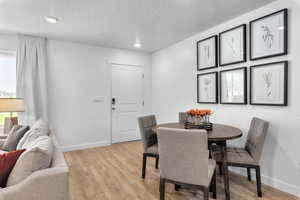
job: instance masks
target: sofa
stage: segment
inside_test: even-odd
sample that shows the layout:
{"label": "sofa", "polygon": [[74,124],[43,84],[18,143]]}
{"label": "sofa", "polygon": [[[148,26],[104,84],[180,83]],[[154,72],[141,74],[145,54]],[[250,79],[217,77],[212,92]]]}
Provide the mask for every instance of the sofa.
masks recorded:
{"label": "sofa", "polygon": [[[25,144],[30,142],[28,139],[23,140],[21,139],[18,145],[26,146],[27,148],[25,152],[29,150],[30,146],[37,145],[42,139],[46,137],[52,141],[51,154],[52,157],[48,168],[38,170],[34,171],[24,179],[18,182],[19,181],[14,180],[14,183],[9,185],[4,188],[0,188],[0,200],[69,200],[69,169],[64,158],[64,156],[58,145],[55,135],[49,130],[48,136],[43,136],[31,134],[30,136],[31,138],[30,144]],[[2,151],[1,147],[4,145],[5,140],[0,140],[0,151]],[[15,168],[19,160],[18,160],[14,168]],[[36,130],[42,130],[41,128]],[[25,133],[24,138],[27,133]]]}

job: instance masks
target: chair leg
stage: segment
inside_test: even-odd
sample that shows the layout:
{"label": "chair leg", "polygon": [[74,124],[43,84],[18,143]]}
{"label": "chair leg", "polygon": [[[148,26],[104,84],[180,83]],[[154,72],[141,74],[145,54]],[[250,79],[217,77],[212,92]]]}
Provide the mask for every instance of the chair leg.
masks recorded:
{"label": "chair leg", "polygon": [[217,180],[216,179],[216,171],[215,169],[214,174],[212,180],[212,184],[211,182],[212,188],[213,198],[216,199],[217,198],[216,187]]}
{"label": "chair leg", "polygon": [[165,180],[162,178],[160,178],[160,200],[164,200],[165,198]]}
{"label": "chair leg", "polygon": [[251,182],[251,168],[247,168],[247,171],[248,181]]}
{"label": "chair leg", "polygon": [[159,163],[159,157],[156,157],[156,161],[155,168],[158,169]]}
{"label": "chair leg", "polygon": [[222,177],[223,173],[223,168],[221,163],[218,164],[219,168],[219,173]]}
{"label": "chair leg", "polygon": [[258,197],[262,197],[262,191],[261,178],[260,171],[260,167],[258,167],[260,166],[256,167],[256,175],[257,189],[257,193]]}
{"label": "chair leg", "polygon": [[211,146],[213,145],[209,144],[208,145],[209,155],[209,159],[213,158],[212,157],[212,147]]}
{"label": "chair leg", "polygon": [[203,187],[203,199],[205,200],[209,200],[209,188],[205,187],[204,189]]}
{"label": "chair leg", "polygon": [[175,191],[180,191],[178,190],[182,187],[179,185],[175,184]]}
{"label": "chair leg", "polygon": [[143,156],[143,160],[142,173],[142,178],[145,179],[146,171],[146,169],[147,157],[144,153]]}

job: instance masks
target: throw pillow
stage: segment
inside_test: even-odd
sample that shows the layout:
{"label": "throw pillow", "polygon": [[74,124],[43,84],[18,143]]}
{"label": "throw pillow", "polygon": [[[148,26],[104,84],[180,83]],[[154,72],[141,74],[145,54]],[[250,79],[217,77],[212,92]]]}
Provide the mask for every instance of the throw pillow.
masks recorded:
{"label": "throw pillow", "polygon": [[26,149],[21,149],[23,150],[18,150],[6,153],[0,155],[0,187],[5,187],[6,185],[6,183],[10,173],[18,159],[25,150]]}
{"label": "throw pillow", "polygon": [[8,136],[4,143],[2,147],[3,150],[7,151],[11,151],[16,150],[17,145],[20,140],[29,129],[29,127],[27,126],[21,126],[15,125],[17,126],[14,126],[8,135]]}
{"label": "throw pillow", "polygon": [[26,146],[26,144],[31,142],[32,141],[36,140],[38,137],[43,136],[48,136],[49,132],[49,129],[30,129],[30,130],[26,132],[24,136],[22,138],[17,145],[17,149],[23,149],[23,146]]}
{"label": "throw pillow", "polygon": [[31,129],[49,129],[49,125],[48,124],[45,120],[40,119],[36,121],[31,127]]}
{"label": "throw pillow", "polygon": [[8,178],[7,182],[7,186],[11,186],[17,184],[25,179],[33,173],[33,172],[44,169],[49,168],[50,165],[52,160],[53,152],[53,146],[52,139],[48,136],[40,136],[33,141],[24,145],[28,147],[26,151],[20,157],[16,163]]}

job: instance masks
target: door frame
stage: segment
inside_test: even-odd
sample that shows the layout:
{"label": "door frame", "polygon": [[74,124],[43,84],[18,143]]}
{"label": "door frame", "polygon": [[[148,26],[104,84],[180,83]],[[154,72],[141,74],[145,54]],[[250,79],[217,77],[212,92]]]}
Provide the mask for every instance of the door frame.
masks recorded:
{"label": "door frame", "polygon": [[[142,69],[143,76],[142,83],[142,89],[143,87],[142,93],[142,97],[144,102],[145,102],[144,97],[145,99],[144,87],[145,89],[145,70],[143,65],[135,64],[130,64],[126,63],[116,62],[107,61],[109,76],[109,102],[108,100],[109,108],[109,117],[110,125],[109,123],[110,140],[110,144],[113,144],[112,139],[112,111],[111,107],[112,91],[112,66],[115,65],[125,66],[132,67],[137,67]],[[142,114],[146,113],[145,112],[145,106],[143,106],[142,109]]]}

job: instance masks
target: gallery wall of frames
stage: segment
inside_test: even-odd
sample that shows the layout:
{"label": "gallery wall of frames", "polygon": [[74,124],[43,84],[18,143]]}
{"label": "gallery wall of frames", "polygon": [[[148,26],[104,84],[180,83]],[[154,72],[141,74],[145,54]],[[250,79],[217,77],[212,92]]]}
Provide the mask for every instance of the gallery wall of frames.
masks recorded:
{"label": "gallery wall of frames", "polygon": [[[227,69],[225,68],[239,63],[243,63],[247,61],[247,51],[249,48],[250,61],[259,60],[279,56],[288,55],[288,9],[283,9],[278,11],[251,21],[247,24],[243,24],[239,25],[215,35],[202,39],[197,42],[197,69],[200,73],[197,76],[197,103],[226,104],[246,104],[257,105],[288,106],[288,61],[284,60],[279,62],[268,62],[261,64]],[[216,69],[219,67],[223,69],[221,71],[203,72],[209,69]],[[247,31],[249,31],[249,47],[247,47]]]}

